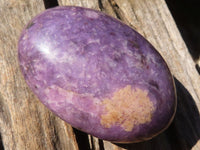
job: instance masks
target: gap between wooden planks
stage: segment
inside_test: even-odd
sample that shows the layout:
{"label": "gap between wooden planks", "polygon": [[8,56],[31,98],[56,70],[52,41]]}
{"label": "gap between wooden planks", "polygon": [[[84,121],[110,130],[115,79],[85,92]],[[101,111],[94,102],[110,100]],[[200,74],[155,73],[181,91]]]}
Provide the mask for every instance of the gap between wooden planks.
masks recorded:
{"label": "gap between wooden planks", "polygon": [[[189,148],[197,149],[200,147],[199,138],[199,111],[200,105],[199,101],[200,93],[199,89],[200,81],[198,73],[195,69],[195,65],[178,31],[164,0],[59,0],[58,5],[71,5],[82,6],[97,9],[120,19],[135,29],[144,36],[152,43],[165,59],[176,79],[176,83],[179,103],[176,117],[169,129],[157,137],[149,141],[137,144],[125,145],[117,145],[106,141],[102,141],[89,135],[89,139],[85,133],[73,132],[72,128],[50,112],[41,104],[28,88],[20,72],[17,59],[17,42],[22,29],[32,17],[41,12],[45,9],[44,4],[42,0],[17,0],[19,1],[11,0],[9,1],[3,0],[0,3],[0,16],[1,20],[0,29],[0,115],[0,130],[3,141],[4,148],[21,150],[26,149],[46,149],[50,150],[59,149],[95,149],[115,150],[128,149],[191,149]],[[89,140],[89,145],[80,144],[85,138]],[[183,123],[186,128],[182,127]],[[76,133],[76,138],[74,134]]]}

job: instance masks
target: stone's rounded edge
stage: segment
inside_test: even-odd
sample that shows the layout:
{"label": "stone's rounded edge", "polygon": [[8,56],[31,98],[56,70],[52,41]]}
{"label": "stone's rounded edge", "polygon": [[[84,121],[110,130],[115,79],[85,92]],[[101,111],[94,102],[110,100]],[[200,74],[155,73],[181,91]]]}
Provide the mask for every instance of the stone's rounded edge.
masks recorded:
{"label": "stone's rounded edge", "polygon": [[[140,140],[138,141],[141,141],[146,140],[150,138],[150,139],[155,136],[159,134],[165,130],[169,125],[171,122],[174,116],[175,112],[175,110],[173,116],[171,119],[168,124],[168,126],[165,126],[167,127],[163,129],[158,133],[156,134],[151,137]],[[33,22],[30,22],[25,29],[25,30],[24,32],[30,28],[31,28]],[[89,17],[95,18],[96,16],[93,14],[89,14],[88,13]],[[158,51],[153,48],[157,54],[158,53],[160,56],[161,57],[162,57]],[[114,141],[117,143],[124,143],[124,142],[118,141]],[[55,10],[56,9],[60,9],[60,7],[55,7],[57,8],[51,8]],[[165,61],[164,61],[164,65],[166,65],[168,69],[169,71],[169,69]],[[100,11],[98,11],[86,8],[89,10],[95,11],[98,12]],[[33,20],[39,16],[43,15],[41,14],[37,16],[33,19]],[[51,11],[51,9],[48,10],[44,12],[44,13],[48,11]],[[120,20],[113,18],[111,18],[116,20],[118,21]],[[62,9],[64,9],[67,7],[62,7]],[[138,33],[143,39],[145,37],[143,37]],[[134,141],[138,142],[135,138]],[[122,25],[126,25],[124,23],[120,21],[122,23],[124,24]],[[177,101],[176,99],[176,104],[174,105],[177,105]],[[66,6],[69,7],[73,7],[71,6]],[[170,78],[173,80],[173,77]],[[175,86],[174,85],[174,90],[175,90]],[[128,142],[128,143],[133,143],[132,142]],[[125,143],[127,143],[127,140],[126,142],[125,140]],[[137,31],[132,30],[135,32]],[[161,59],[165,60],[163,58]],[[79,128],[80,130],[82,129],[80,128]],[[126,26],[128,27],[127,24]],[[151,45],[150,42],[149,44]],[[33,88],[32,90],[34,91]],[[86,130],[81,130],[84,131]],[[146,42],[148,42],[147,40]],[[173,83],[174,84],[174,80]],[[66,120],[65,118],[64,120]],[[72,122],[71,124],[73,124]],[[21,40],[21,37],[20,38]],[[170,74],[170,71],[169,72]],[[98,135],[97,136],[98,138]]]}

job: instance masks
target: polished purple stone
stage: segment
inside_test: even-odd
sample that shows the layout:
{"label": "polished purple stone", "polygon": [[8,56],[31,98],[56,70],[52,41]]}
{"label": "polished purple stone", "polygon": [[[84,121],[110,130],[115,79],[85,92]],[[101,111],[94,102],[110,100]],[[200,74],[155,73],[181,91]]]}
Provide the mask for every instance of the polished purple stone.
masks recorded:
{"label": "polished purple stone", "polygon": [[56,7],[45,11],[31,20],[23,31],[19,41],[19,61],[22,72],[28,85],[41,101],[45,105],[58,116],[76,128],[86,132],[99,138],[116,142],[135,142],[145,140],[153,137],[168,127],[174,115],[176,107],[176,100],[174,84],[172,76],[165,62],[158,52],[153,48],[151,44],[147,41],[139,34],[131,28],[118,20],[98,11],[79,7]]}

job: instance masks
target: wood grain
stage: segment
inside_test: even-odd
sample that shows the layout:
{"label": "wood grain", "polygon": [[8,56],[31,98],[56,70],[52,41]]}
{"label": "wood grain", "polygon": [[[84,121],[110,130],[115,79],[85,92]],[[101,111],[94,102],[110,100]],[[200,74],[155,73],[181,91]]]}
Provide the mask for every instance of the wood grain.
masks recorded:
{"label": "wood grain", "polygon": [[22,29],[28,22],[32,17],[44,10],[44,5],[42,0],[8,0],[0,0],[0,17],[1,21],[0,26],[0,131],[3,142],[4,149],[7,150],[48,150],[53,150],[57,149],[62,150],[70,149],[75,150],[79,148],[76,142],[72,128],[46,109],[38,100],[28,88],[20,72],[17,57],[17,44],[20,33]]}
{"label": "wood grain", "polygon": [[163,133],[149,141],[135,144],[114,144],[107,141],[103,141],[74,129],[45,108],[28,88],[23,78],[19,68],[17,57],[17,44],[20,33],[23,28],[33,16],[45,10],[44,4],[42,0],[8,0],[10,1],[0,0],[0,131],[3,144],[5,150],[44,150],[79,150],[77,149],[85,150],[89,149],[96,150],[121,150],[125,149],[144,150],[153,150],[157,149],[168,150],[179,150],[200,149],[200,119],[199,115],[200,105],[200,78],[195,68],[195,63],[194,63],[170,13],[164,0],[58,0],[59,5],[69,5],[82,6],[102,11],[121,20],[136,30],[149,40],[161,54],[168,64],[174,76],[177,92],[178,106],[175,118],[171,126]]}
{"label": "wood grain", "polygon": [[[198,126],[200,125],[199,117],[200,101],[199,102],[200,94],[200,78],[195,68],[195,64],[191,57],[185,44],[182,38],[170,13],[164,0],[83,0],[85,1],[77,0],[58,0],[60,5],[71,5],[82,6],[95,9],[100,10],[108,14],[121,20],[132,27],[140,33],[149,40],[160,53],[166,61],[176,81],[177,92],[178,96],[178,104],[177,114],[170,128],[162,134],[150,141],[137,144],[125,145],[120,147],[113,144],[104,141],[104,149],[121,149],[122,147],[128,149],[174,149],[189,149],[193,147],[199,147],[199,143],[195,144],[199,139],[200,135]],[[177,129],[175,129],[185,125],[185,128],[181,128],[192,132],[191,134]],[[175,139],[176,143],[171,141],[171,137],[173,134],[173,132],[177,134]],[[194,118],[190,120],[191,114],[192,114]],[[181,118],[185,116],[185,120]],[[196,111],[192,110],[194,107]],[[182,134],[185,134],[182,138]],[[184,112],[182,111],[187,110]],[[188,136],[189,138],[185,137]]]}

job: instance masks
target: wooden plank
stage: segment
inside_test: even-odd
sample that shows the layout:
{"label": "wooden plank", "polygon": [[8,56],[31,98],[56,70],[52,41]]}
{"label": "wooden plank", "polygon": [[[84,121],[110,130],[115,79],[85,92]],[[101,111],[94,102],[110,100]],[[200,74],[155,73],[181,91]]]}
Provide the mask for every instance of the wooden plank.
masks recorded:
{"label": "wooden plank", "polygon": [[71,5],[80,6],[97,9],[102,11],[123,21],[135,29],[150,41],[154,46],[160,53],[166,61],[175,78],[176,85],[178,98],[178,106],[177,113],[173,122],[169,129],[160,135],[150,141],[144,142],[138,144],[120,145],[113,144],[104,141],[104,148],[110,150],[118,149],[120,150],[124,148],[129,149],[176,149],[195,149],[199,147],[199,142],[197,142],[200,136],[200,128],[199,130],[200,122],[199,114],[200,104],[200,87],[199,89],[200,82],[200,78],[195,68],[195,64],[191,57],[185,44],[168,9],[166,4],[164,0],[58,0],[60,5]]}
{"label": "wooden plank", "polygon": [[73,150],[78,148],[74,135],[72,128],[46,109],[38,100],[29,89],[26,84],[19,69],[18,61],[17,56],[17,44],[20,33],[22,29],[28,22],[32,17],[44,10],[44,5],[42,0],[1,0],[0,3],[0,131],[3,142],[4,149],[7,150],[26,150],[24,149],[33,150],[35,149],[40,150],[46,149],[51,150],[56,150],[54,149],[64,150],[68,149]]}
{"label": "wooden plank", "polygon": [[[44,6],[42,0],[27,0],[10,1],[2,0],[0,3],[0,16],[1,20],[0,27],[0,131],[3,141],[4,149],[46,149],[50,150],[57,149],[68,149],[70,150],[77,149],[110,150],[135,149],[167,149],[199,149],[200,145],[199,139],[200,135],[200,120],[198,111],[200,107],[199,100],[200,94],[199,90],[200,81],[198,73],[195,69],[195,65],[191,58],[167,7],[164,0],[59,0],[59,5],[72,5],[88,7],[103,11],[111,15],[120,19],[137,30],[151,42],[161,54],[167,62],[172,72],[176,79],[176,83],[178,98],[178,107],[176,116],[171,126],[166,131],[155,138],[149,141],[136,144],[119,145],[97,139],[91,136],[87,139],[87,135],[83,133],[81,136],[76,133],[76,138],[72,128],[46,109],[38,100],[28,88],[20,72],[17,60],[17,41],[23,26],[35,15],[44,10]],[[90,143],[90,146],[81,144],[81,138],[86,143]]]}

